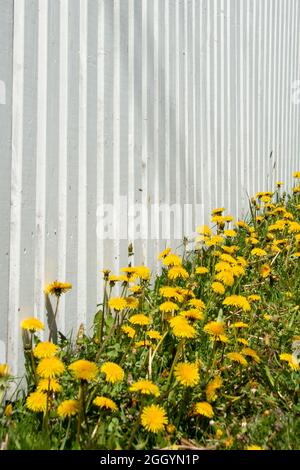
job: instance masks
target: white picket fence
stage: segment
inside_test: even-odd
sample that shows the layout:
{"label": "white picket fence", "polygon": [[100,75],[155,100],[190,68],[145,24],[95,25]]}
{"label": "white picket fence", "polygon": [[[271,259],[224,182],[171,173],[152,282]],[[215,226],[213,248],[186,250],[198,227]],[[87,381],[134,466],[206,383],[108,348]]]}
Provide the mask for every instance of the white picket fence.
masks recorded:
{"label": "white picket fence", "polygon": [[[135,263],[148,263],[154,268],[157,251],[166,244],[161,225],[170,217],[154,215],[155,225],[149,222],[153,205],[191,207],[193,224],[207,220],[212,207],[223,205],[236,216],[245,212],[248,194],[273,188],[277,178],[291,184],[291,172],[300,169],[299,119],[300,115],[300,2],[294,0],[0,0],[0,270],[0,361],[8,360],[14,372],[20,371],[22,360],[19,323],[22,318],[33,315],[45,320],[43,286],[55,278],[73,283],[73,291],[67,294],[60,312],[60,327],[68,333],[82,322],[89,324],[101,292],[101,267],[110,267],[115,273],[127,260],[127,245],[134,241]],[[101,207],[112,204],[116,212],[109,228],[114,232],[111,240],[102,240]],[[133,240],[135,221],[130,213],[136,203],[144,206],[140,221],[143,232],[143,240]],[[176,226],[183,226],[176,213]],[[122,205],[126,195],[128,207]]]}

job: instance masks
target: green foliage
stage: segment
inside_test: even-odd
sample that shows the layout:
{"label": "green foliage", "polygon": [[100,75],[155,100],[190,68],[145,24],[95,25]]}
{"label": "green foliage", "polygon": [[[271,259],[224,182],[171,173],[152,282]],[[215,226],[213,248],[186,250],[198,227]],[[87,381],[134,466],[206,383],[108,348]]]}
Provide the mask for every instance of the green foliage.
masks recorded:
{"label": "green foliage", "polygon": [[[54,392],[49,385],[42,393],[47,396],[47,407],[35,412],[21,390],[11,409],[3,401],[0,413],[0,442],[8,449],[137,449],[203,447],[213,449],[245,449],[254,445],[266,449],[299,449],[300,431],[299,368],[297,350],[300,334],[299,310],[300,304],[300,187],[296,186],[291,195],[282,192],[279,185],[274,193],[259,193],[250,202],[250,214],[246,222],[233,223],[222,208],[213,212],[213,228],[203,227],[198,229],[200,238],[190,246],[185,239],[183,256],[177,258],[170,250],[160,255],[162,266],[160,274],[152,278],[147,267],[125,267],[120,275],[112,277],[109,271],[104,271],[104,293],[94,318],[91,337],[81,325],[76,338],[69,338],[58,332],[58,356],[65,366],[64,372],[56,373],[55,380],[62,390]],[[44,359],[37,356],[34,349],[40,340],[38,331],[24,329],[27,396],[38,389],[40,378],[36,368]],[[70,286],[55,282],[55,289],[48,286],[47,290],[57,302],[54,315],[55,321],[60,297]],[[59,407],[68,400],[75,400],[74,412],[69,415]],[[3,396],[7,383],[7,372],[3,367],[0,388]],[[95,405],[96,396],[113,400],[113,405]],[[179,364],[193,367],[179,373]],[[218,292],[215,281],[223,286],[224,293]],[[155,411],[147,415],[150,405],[156,405]],[[148,381],[144,387],[138,387],[141,379]],[[158,386],[159,394],[152,391],[154,385]],[[77,369],[72,371],[69,366],[75,363]],[[109,363],[119,365],[116,370]]]}

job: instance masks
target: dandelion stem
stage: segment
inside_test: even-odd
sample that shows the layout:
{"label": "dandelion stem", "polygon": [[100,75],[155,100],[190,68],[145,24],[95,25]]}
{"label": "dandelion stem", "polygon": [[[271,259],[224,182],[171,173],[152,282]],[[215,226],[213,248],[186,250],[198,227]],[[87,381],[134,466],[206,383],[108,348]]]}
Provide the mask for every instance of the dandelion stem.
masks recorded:
{"label": "dandelion stem", "polygon": [[128,444],[127,449],[128,450],[130,450],[132,446],[132,444],[140,423],[140,418],[142,413],[143,407],[143,405],[141,405],[141,409],[140,409],[139,413],[132,430]]}
{"label": "dandelion stem", "polygon": [[175,367],[182,352],[183,346],[185,341],[183,338],[179,343],[177,349],[170,371],[168,378],[167,385],[167,390],[169,390],[171,383],[172,378],[174,370]]}
{"label": "dandelion stem", "polygon": [[100,317],[98,327],[98,339],[100,343],[102,343],[103,335],[104,323],[106,315],[107,297],[107,280],[105,280],[104,288],[103,301],[103,309],[100,315]]}
{"label": "dandelion stem", "polygon": [[53,340],[53,329],[56,323],[56,321],[58,310],[60,299],[60,295],[58,295],[57,298],[56,306],[54,314],[52,318],[51,324],[49,326],[49,334],[48,341],[50,341],[52,337]]}

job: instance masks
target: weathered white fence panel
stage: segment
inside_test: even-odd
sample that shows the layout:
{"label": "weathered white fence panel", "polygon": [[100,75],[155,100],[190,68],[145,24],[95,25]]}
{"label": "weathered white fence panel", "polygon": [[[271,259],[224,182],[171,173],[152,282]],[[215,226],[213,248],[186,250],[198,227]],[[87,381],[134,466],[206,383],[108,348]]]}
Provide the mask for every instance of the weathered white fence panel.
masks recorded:
{"label": "weathered white fence panel", "polygon": [[[153,204],[192,204],[194,213],[197,204],[203,205],[206,220],[212,207],[223,205],[234,215],[241,214],[246,205],[247,194],[272,188],[277,178],[289,184],[292,171],[300,169],[299,117],[300,104],[296,102],[297,82],[300,78],[300,2],[294,0],[0,0],[0,248],[0,286],[0,339],[7,347],[8,360],[16,373],[21,357],[19,323],[23,317],[34,314],[45,320],[43,285],[57,278],[73,282],[73,291],[67,295],[60,314],[60,326],[68,332],[91,319],[100,295],[102,267],[111,267],[115,272],[127,259],[127,245],[133,238],[134,221],[127,215],[135,203],[145,204],[149,212],[143,214],[141,224],[146,233],[145,239],[135,241],[135,262],[151,262],[164,241],[147,239],[151,229],[150,210]],[[102,223],[97,223],[97,208],[112,203],[116,209],[114,240],[101,240]],[[124,210],[119,196],[128,196],[129,210]],[[193,213],[194,224],[201,220]],[[161,228],[153,228],[159,238]],[[120,240],[124,226],[126,239]]]}

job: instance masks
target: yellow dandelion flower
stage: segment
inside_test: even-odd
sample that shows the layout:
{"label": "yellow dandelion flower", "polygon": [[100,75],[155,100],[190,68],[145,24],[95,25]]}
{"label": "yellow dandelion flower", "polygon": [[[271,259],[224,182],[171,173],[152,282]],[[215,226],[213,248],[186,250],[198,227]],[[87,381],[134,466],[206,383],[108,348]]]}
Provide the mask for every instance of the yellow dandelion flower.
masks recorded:
{"label": "yellow dandelion flower", "polygon": [[173,302],[169,301],[166,301],[159,306],[159,310],[162,312],[171,312],[175,311],[179,309],[178,305]]}
{"label": "yellow dandelion flower", "polygon": [[76,379],[84,380],[87,381],[91,381],[96,379],[98,373],[98,369],[97,365],[93,362],[86,360],[78,360],[74,362],[69,366],[69,369],[72,373]]}
{"label": "yellow dandelion flower", "polygon": [[211,285],[212,290],[217,294],[222,295],[225,293],[225,288],[223,284],[219,282],[213,282]]}
{"label": "yellow dandelion flower", "polygon": [[118,408],[116,404],[112,399],[102,396],[98,396],[93,400],[93,404],[100,408],[109,410],[114,411],[116,411]]}
{"label": "yellow dandelion flower", "polygon": [[132,297],[126,297],[125,299],[127,304],[127,308],[128,310],[132,310],[136,309],[139,305],[139,301],[136,298]]}
{"label": "yellow dandelion flower", "polygon": [[238,252],[239,247],[235,245],[227,246],[228,245],[223,245],[222,248],[223,251],[228,254],[234,254],[237,250]]}
{"label": "yellow dandelion flower", "polygon": [[154,330],[150,330],[146,333],[146,337],[147,336],[151,339],[159,340],[162,339],[162,336],[158,331]]}
{"label": "yellow dandelion flower", "polygon": [[243,348],[241,352],[243,355],[248,356],[253,358],[255,362],[260,363],[260,359],[257,353],[252,349],[248,347],[249,348]]}
{"label": "yellow dandelion flower", "polygon": [[136,334],[135,329],[128,325],[123,325],[121,328],[122,331],[130,338],[134,338],[135,334]]}
{"label": "yellow dandelion flower", "polygon": [[109,280],[112,284],[119,281],[127,285],[131,283],[134,283],[137,278],[137,274],[134,272],[128,272],[128,273],[115,276],[111,275],[110,277],[109,275]]}
{"label": "yellow dandelion flower", "polygon": [[210,238],[210,239],[206,241],[206,244],[208,247],[221,245],[226,242],[225,241],[224,238],[220,235],[215,235]]}
{"label": "yellow dandelion flower", "polygon": [[280,353],[280,360],[283,361],[287,362],[290,368],[294,371],[299,370],[299,364],[294,356],[291,354],[286,353],[282,353],[281,355]]}
{"label": "yellow dandelion flower", "polygon": [[123,272],[129,275],[130,276],[131,276],[136,273],[136,268],[131,266],[121,267],[121,272]]}
{"label": "yellow dandelion flower", "polygon": [[181,362],[176,365],[176,366],[174,370],[174,374],[178,382],[182,385],[188,387],[194,386],[198,384],[200,379],[199,375],[198,366],[197,364],[193,363],[185,363]]}
{"label": "yellow dandelion flower", "polygon": [[300,232],[300,223],[299,223],[295,221],[291,222],[289,222],[289,233],[295,233]]}
{"label": "yellow dandelion flower", "polygon": [[233,275],[238,277],[243,275],[245,274],[245,270],[244,267],[239,264],[232,266],[231,271]]}
{"label": "yellow dandelion flower", "polygon": [[8,418],[12,415],[13,411],[13,407],[11,403],[10,403],[7,405],[6,406],[4,410],[4,415],[7,419]]}
{"label": "yellow dandelion flower", "polygon": [[280,253],[282,251],[277,245],[273,244],[272,243],[271,248],[272,253]]}
{"label": "yellow dandelion flower", "polygon": [[215,223],[223,228],[225,224],[225,220],[226,221],[224,216],[220,215],[214,215],[211,217],[211,221]]}
{"label": "yellow dandelion flower", "polygon": [[207,225],[197,226],[197,231],[200,235],[209,236],[212,234],[211,230]]}
{"label": "yellow dandelion flower", "polygon": [[267,255],[267,252],[263,249],[259,248],[255,248],[251,250],[251,253],[253,256],[262,257]]}
{"label": "yellow dandelion flower", "polygon": [[181,266],[182,264],[182,258],[175,254],[168,254],[163,260],[163,264],[167,266]]}
{"label": "yellow dandelion flower", "polygon": [[158,257],[158,260],[165,258],[166,256],[170,254],[171,250],[171,248],[167,248],[161,252]]}
{"label": "yellow dandelion flower", "polygon": [[8,364],[0,364],[0,378],[8,378],[10,375],[9,368]]}
{"label": "yellow dandelion flower", "polygon": [[293,178],[299,179],[300,177],[300,171],[297,171],[293,173]]}
{"label": "yellow dandelion flower", "polygon": [[142,340],[135,342],[135,346],[136,348],[145,347],[151,347],[152,345],[151,341],[150,341],[146,339],[147,340]]}
{"label": "yellow dandelion flower", "polygon": [[245,358],[241,353],[235,352],[231,352],[226,355],[230,360],[234,362],[238,362],[240,364],[244,366],[247,366],[248,364],[247,360]]}
{"label": "yellow dandelion flower", "polygon": [[54,281],[53,283],[49,284],[45,287],[44,292],[49,295],[55,295],[55,296],[59,297],[64,293],[65,293],[72,288],[72,284],[66,282]]}
{"label": "yellow dandelion flower", "polygon": [[149,325],[151,322],[150,318],[143,314],[138,314],[131,316],[128,321],[133,324],[135,325],[144,326]]}
{"label": "yellow dandelion flower", "polygon": [[208,418],[212,418],[214,416],[214,412],[212,406],[207,402],[199,402],[195,404],[195,414],[204,416]]}
{"label": "yellow dandelion flower", "polygon": [[248,229],[249,227],[247,223],[241,220],[240,220],[236,222],[235,225],[236,227],[241,228]]}
{"label": "yellow dandelion flower", "polygon": [[218,341],[224,342],[228,342],[228,339],[225,334],[225,326],[224,322],[220,321],[211,321],[205,325],[203,329],[205,333],[209,334],[212,338],[213,340]]}
{"label": "yellow dandelion flower", "polygon": [[277,220],[276,223],[272,224],[268,227],[268,232],[279,231],[283,231],[286,225],[287,225],[287,221],[285,220]]}
{"label": "yellow dandelion flower", "polygon": [[225,271],[230,271],[232,269],[232,265],[228,262],[224,261],[218,261],[215,266],[215,270],[216,272]]}
{"label": "yellow dandelion flower", "polygon": [[256,451],[265,450],[261,447],[256,445],[250,445],[246,447],[246,450],[249,451]]}
{"label": "yellow dandelion flower", "polygon": [[225,210],[225,208],[223,207],[219,207],[221,208],[216,208],[212,210],[211,215],[221,215]]}
{"label": "yellow dandelion flower", "polygon": [[153,395],[157,397],[160,395],[160,394],[158,386],[151,381],[149,380],[141,379],[132,384],[129,390],[132,392],[140,392],[141,394],[148,395]]}
{"label": "yellow dandelion flower", "polygon": [[163,287],[159,289],[161,290],[159,291],[161,296],[168,299],[173,299],[179,302],[182,302],[184,299],[183,295],[178,291],[178,288],[166,286]]}
{"label": "yellow dandelion flower", "polygon": [[248,324],[241,321],[237,322],[236,322],[230,325],[231,328],[248,328],[249,326]]}
{"label": "yellow dandelion flower", "polygon": [[249,237],[245,239],[246,242],[250,244],[255,245],[259,244],[259,240],[257,238],[253,237]]}
{"label": "yellow dandelion flower", "polygon": [[197,330],[196,332],[195,328],[190,325],[185,317],[181,316],[176,316],[169,321],[174,335],[175,336],[179,338],[194,338],[197,334]]}
{"label": "yellow dandelion flower", "polygon": [[[230,265],[234,265],[238,262],[237,261],[234,257],[227,253],[222,253],[220,256],[220,260],[229,264]],[[221,270],[228,266],[229,265],[221,265]]]}
{"label": "yellow dandelion flower", "polygon": [[142,287],[140,285],[136,285],[129,288],[129,290],[134,294],[138,294],[142,291]]}
{"label": "yellow dandelion flower", "polygon": [[222,437],[224,434],[223,430],[219,428],[217,428],[215,432],[215,436],[217,440],[218,439],[222,438]]}
{"label": "yellow dandelion flower", "polygon": [[227,237],[232,238],[236,237],[237,233],[235,230],[229,229],[228,230],[224,230],[224,235]]}
{"label": "yellow dandelion flower", "polygon": [[40,359],[45,358],[49,358],[55,356],[58,350],[58,346],[50,342],[39,342],[35,347],[33,351],[34,356]]}
{"label": "yellow dandelion flower", "polygon": [[170,425],[167,425],[166,429],[169,434],[174,434],[176,431],[176,427],[172,424],[168,424]]}
{"label": "yellow dandelion flower", "polygon": [[111,283],[120,282],[125,282],[126,284],[130,282],[130,278],[129,278],[125,275],[110,275],[108,279]]}
{"label": "yellow dandelion flower", "polygon": [[38,391],[43,392],[51,392],[56,393],[61,392],[62,388],[60,384],[54,379],[42,379],[38,382],[37,389]]}
{"label": "yellow dandelion flower", "polygon": [[300,192],[300,185],[298,186],[293,188],[292,190],[294,194],[296,194]]}
{"label": "yellow dandelion flower", "polygon": [[231,436],[225,440],[224,443],[224,444],[227,449],[232,447],[234,442],[233,438]]}
{"label": "yellow dandelion flower", "polygon": [[212,379],[207,385],[205,390],[206,392],[206,397],[208,402],[212,402],[216,400],[217,399],[217,395],[216,391],[223,386],[223,382],[221,376],[218,375]]}
{"label": "yellow dandelion flower", "polygon": [[112,297],[108,302],[109,307],[117,311],[121,311],[127,308],[127,302],[125,298],[119,297]]}
{"label": "yellow dandelion flower", "polygon": [[118,364],[111,362],[105,362],[101,367],[100,371],[106,375],[106,381],[108,382],[115,383],[119,381],[122,381],[124,377],[124,371]]}
{"label": "yellow dandelion flower", "polygon": [[26,407],[29,409],[34,412],[44,412],[46,411],[47,403],[47,396],[45,393],[37,391],[32,393],[27,397],[26,402]]}
{"label": "yellow dandelion flower", "polygon": [[193,298],[195,299],[190,299],[188,303],[189,303],[189,305],[196,308],[200,310],[204,310],[205,308],[205,303],[200,299],[199,299]]}
{"label": "yellow dandelion flower", "polygon": [[251,294],[253,295],[250,295],[247,297],[250,302],[260,301],[261,300],[261,296],[255,294]]}
{"label": "yellow dandelion flower", "polygon": [[177,289],[178,293],[182,294],[182,295],[186,301],[190,299],[195,298],[195,295],[191,289],[186,289],[181,287],[177,287]]}
{"label": "yellow dandelion flower", "polygon": [[229,271],[220,271],[215,277],[215,278],[217,281],[221,281],[224,285],[229,286],[233,286],[234,282],[234,278],[233,274]]}
{"label": "yellow dandelion flower", "polygon": [[43,378],[48,379],[52,379],[56,377],[60,376],[64,373],[65,367],[62,361],[56,357],[53,357],[49,358],[45,358],[41,360],[37,368],[37,374]]}
{"label": "yellow dandelion flower", "polygon": [[245,257],[239,256],[237,256],[237,263],[243,267],[246,267],[247,265],[247,261],[243,258]]}
{"label": "yellow dandelion flower", "polygon": [[279,240],[274,240],[274,245],[287,245],[289,241],[288,239],[277,239]]}
{"label": "yellow dandelion flower", "polygon": [[161,406],[152,404],[152,405],[145,407],[142,412],[141,419],[142,426],[148,431],[153,433],[157,433],[164,430],[164,426],[168,423],[168,419],[165,410]]}
{"label": "yellow dandelion flower", "polygon": [[246,339],[242,338],[237,338],[237,342],[246,346],[250,345],[249,344],[249,343]]}
{"label": "yellow dandelion flower", "polygon": [[182,279],[187,279],[189,276],[188,272],[182,267],[180,266],[175,266],[170,269],[168,273],[168,278],[172,280],[175,280],[179,278]]}
{"label": "yellow dandelion flower", "polygon": [[63,418],[70,418],[70,417],[75,415],[79,412],[80,406],[78,401],[70,399],[71,400],[66,400],[60,403],[60,404],[57,409],[57,413],[59,417]]}
{"label": "yellow dandelion flower", "polygon": [[194,309],[190,309],[185,311],[180,312],[180,316],[181,315],[192,320],[203,320],[204,316],[202,311],[195,308]]}
{"label": "yellow dandelion flower", "polygon": [[270,276],[271,270],[270,266],[266,264],[262,265],[264,266],[261,266],[260,271],[260,275],[264,278],[268,278],[266,277]]}
{"label": "yellow dandelion flower", "polygon": [[34,317],[24,319],[21,323],[21,328],[27,330],[31,332],[33,332],[44,329],[44,325],[39,319]]}
{"label": "yellow dandelion flower", "polygon": [[230,306],[232,306],[240,308],[244,311],[250,311],[251,309],[250,305],[246,297],[239,295],[232,295],[230,296],[225,298],[223,302],[223,305]]}
{"label": "yellow dandelion flower", "polygon": [[151,272],[149,268],[146,266],[136,266],[135,268],[134,266],[135,273],[139,278],[145,281],[149,280],[151,276]]}
{"label": "yellow dandelion flower", "polygon": [[273,196],[274,193],[270,191],[262,191],[257,193],[256,193],[255,197],[260,199],[261,198],[265,196],[269,196],[269,197]]}
{"label": "yellow dandelion flower", "polygon": [[196,269],[196,274],[203,275],[208,273],[209,272],[208,268],[202,266],[197,268]]}

